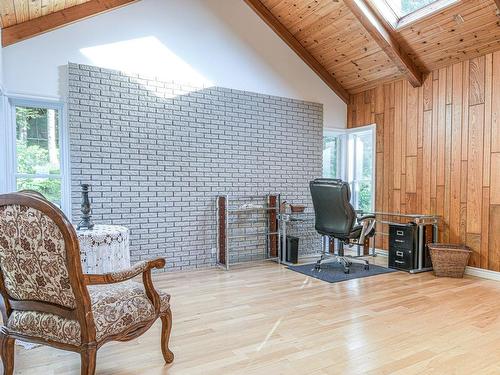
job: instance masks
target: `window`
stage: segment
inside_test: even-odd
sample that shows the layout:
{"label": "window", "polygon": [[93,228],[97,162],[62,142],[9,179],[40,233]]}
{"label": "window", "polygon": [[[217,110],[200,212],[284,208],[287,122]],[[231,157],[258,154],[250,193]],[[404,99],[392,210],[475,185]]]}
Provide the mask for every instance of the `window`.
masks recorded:
{"label": "window", "polygon": [[372,3],[386,20],[390,24],[396,29],[401,28],[437,12],[449,6],[459,2],[459,0],[371,0]]}
{"label": "window", "polygon": [[69,200],[68,185],[65,181],[65,154],[64,149],[62,105],[58,103],[51,103],[13,99],[9,100],[11,105],[10,133],[11,145],[8,157],[10,174],[7,188],[11,191],[17,191],[27,189],[35,190],[43,194],[46,198],[66,211],[69,207]]}
{"label": "window", "polygon": [[352,129],[342,130],[326,130],[324,134],[323,143],[323,177],[334,178],[339,178],[349,183],[351,190],[351,202],[355,209],[367,211],[371,211],[375,209],[374,195],[375,185],[375,125]]}
{"label": "window", "polygon": [[340,174],[340,147],[341,141],[340,137],[342,133],[337,132],[333,131],[328,131],[324,133],[323,144],[323,177],[333,178],[337,178]]}
{"label": "window", "polygon": [[401,18],[407,15],[425,7],[430,4],[434,3],[437,0],[386,0],[386,1],[396,14],[397,16]]}
{"label": "window", "polygon": [[370,211],[374,209],[374,161],[374,128],[359,130],[355,129],[348,134],[347,147],[347,173],[346,179],[349,183],[351,187],[352,197],[352,203],[355,209],[366,211]]}

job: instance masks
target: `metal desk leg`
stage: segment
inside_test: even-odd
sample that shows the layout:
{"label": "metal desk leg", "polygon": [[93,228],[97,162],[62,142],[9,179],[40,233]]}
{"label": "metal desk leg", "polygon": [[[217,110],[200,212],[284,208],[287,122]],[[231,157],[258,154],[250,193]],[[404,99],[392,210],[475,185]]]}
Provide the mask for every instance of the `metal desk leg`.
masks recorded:
{"label": "metal desk leg", "polygon": [[[282,220],[282,231],[281,236],[282,234],[281,243],[281,250],[279,256],[283,257],[283,263],[287,262],[286,261],[286,230],[287,232],[286,224],[287,226],[286,220]],[[281,259],[279,259],[279,262],[281,262]]]}
{"label": "metal desk leg", "polygon": [[424,228],[422,225],[418,225],[418,263],[417,267],[419,271],[423,268],[424,258]]}
{"label": "metal desk leg", "polygon": [[431,271],[433,267],[430,267],[424,268],[424,258],[425,248],[424,229],[424,225],[418,223],[417,230],[418,239],[417,248],[418,255],[417,260],[418,264],[416,269],[410,270],[410,273],[417,273]]}
{"label": "metal desk leg", "polygon": [[438,233],[439,231],[438,226],[437,224],[433,224],[433,242],[436,243],[439,241],[438,237],[439,233]]}

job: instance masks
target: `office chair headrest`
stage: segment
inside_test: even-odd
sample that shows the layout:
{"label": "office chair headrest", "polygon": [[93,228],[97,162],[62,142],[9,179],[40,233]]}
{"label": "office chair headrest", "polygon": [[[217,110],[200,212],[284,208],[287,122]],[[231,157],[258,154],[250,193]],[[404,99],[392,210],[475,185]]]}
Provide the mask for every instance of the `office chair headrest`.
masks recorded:
{"label": "office chair headrest", "polygon": [[349,202],[351,198],[351,194],[350,185],[346,182],[340,179],[326,178],[317,178],[311,181],[310,182],[310,186],[314,184],[315,185],[333,185],[341,187],[346,188]]}

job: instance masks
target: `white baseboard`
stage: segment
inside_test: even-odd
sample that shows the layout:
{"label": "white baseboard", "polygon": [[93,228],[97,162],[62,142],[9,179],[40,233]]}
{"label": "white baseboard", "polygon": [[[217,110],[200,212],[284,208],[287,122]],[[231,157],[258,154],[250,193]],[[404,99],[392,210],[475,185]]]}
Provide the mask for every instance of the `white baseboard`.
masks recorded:
{"label": "white baseboard", "polygon": [[493,271],[474,267],[467,266],[465,272],[466,275],[474,276],[487,279],[498,281],[500,281],[500,272]]}

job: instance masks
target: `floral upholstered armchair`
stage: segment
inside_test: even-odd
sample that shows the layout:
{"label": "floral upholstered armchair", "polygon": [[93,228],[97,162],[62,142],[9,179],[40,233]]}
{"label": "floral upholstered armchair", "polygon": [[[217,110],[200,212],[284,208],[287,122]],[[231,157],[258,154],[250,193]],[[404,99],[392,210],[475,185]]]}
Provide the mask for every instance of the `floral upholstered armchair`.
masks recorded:
{"label": "floral upholstered armchair", "polygon": [[[0,195],[0,305],[4,324],[0,329],[0,352],[4,367],[4,374],[13,374],[14,364],[14,344],[16,339],[49,345],[58,348],[78,352],[81,356],[81,375],[95,374],[97,349],[109,340],[128,341],[144,333],[159,317],[162,322],[161,345],[164,361],[171,363],[174,357],[168,346],[172,320],[168,294],[154,289],[151,276],[151,269],[164,267],[166,261],[160,258],[138,263],[126,270],[100,275],[83,275],[81,266],[78,240],[74,228],[62,212],[40,195],[26,192]],[[129,279],[142,274],[142,284]]]}

